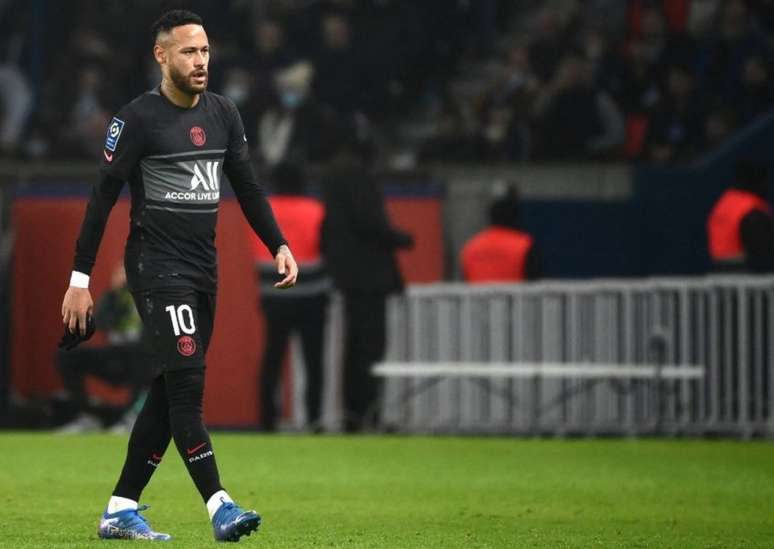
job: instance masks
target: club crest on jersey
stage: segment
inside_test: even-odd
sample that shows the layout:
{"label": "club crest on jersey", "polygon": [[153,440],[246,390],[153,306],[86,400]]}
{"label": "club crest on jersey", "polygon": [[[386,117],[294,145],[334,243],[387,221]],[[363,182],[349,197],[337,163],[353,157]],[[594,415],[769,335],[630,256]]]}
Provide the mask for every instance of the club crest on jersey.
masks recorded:
{"label": "club crest on jersey", "polygon": [[188,357],[193,355],[196,351],[196,344],[194,339],[189,336],[181,336],[178,340],[177,345],[177,349],[179,353],[183,356]]}
{"label": "club crest on jersey", "polygon": [[206,141],[206,135],[204,129],[198,126],[195,126],[190,129],[189,134],[190,138],[192,142],[195,146],[200,147],[204,145]]}
{"label": "club crest on jersey", "polygon": [[125,122],[117,117],[113,117],[108,127],[105,144],[105,148],[111,152],[115,151],[120,137],[125,124]]}

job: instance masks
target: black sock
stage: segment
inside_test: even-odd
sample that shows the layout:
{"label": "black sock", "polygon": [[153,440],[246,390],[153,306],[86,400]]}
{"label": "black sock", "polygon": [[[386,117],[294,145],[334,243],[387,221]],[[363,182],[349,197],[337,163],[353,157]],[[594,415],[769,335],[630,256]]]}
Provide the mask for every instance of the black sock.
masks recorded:
{"label": "black sock", "polygon": [[158,466],[169,444],[171,437],[166,384],[163,376],[159,376],[153,381],[142,409],[138,416],[131,433],[125,462],[118,482],[112,495],[139,501],[140,495]]}
{"label": "black sock", "polygon": [[222,489],[211,441],[202,419],[202,408],[204,385],[204,369],[186,369],[169,372],[164,375],[166,381],[167,397],[169,405],[169,415],[172,437],[191,477],[205,502],[216,492]]}

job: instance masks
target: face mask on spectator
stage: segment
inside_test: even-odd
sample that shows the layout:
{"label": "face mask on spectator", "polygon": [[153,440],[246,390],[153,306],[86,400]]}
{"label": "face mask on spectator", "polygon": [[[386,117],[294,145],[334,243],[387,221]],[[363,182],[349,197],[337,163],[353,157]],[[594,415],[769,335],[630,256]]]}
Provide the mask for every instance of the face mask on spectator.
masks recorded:
{"label": "face mask on spectator", "polygon": [[248,93],[248,87],[239,82],[233,82],[226,85],[223,91],[224,95],[231,99],[235,104],[240,105],[244,103],[247,99]]}
{"label": "face mask on spectator", "polygon": [[296,91],[292,90],[286,90],[281,93],[280,98],[281,102],[285,108],[292,110],[297,108],[301,104],[303,100],[303,95]]}

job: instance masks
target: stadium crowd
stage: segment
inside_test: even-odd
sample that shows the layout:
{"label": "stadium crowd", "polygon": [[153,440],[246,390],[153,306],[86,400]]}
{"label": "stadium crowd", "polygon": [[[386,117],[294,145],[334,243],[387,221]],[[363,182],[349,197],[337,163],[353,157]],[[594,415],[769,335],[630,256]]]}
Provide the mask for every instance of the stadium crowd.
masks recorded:
{"label": "stadium crowd", "polygon": [[[771,74],[774,21],[774,2],[767,0],[530,0],[424,1],[394,0],[232,0],[165,2],[163,7],[186,7],[203,14],[215,52],[209,87],[232,98],[240,108],[256,156],[271,166],[283,160],[324,161],[327,128],[343,125],[374,146],[381,160],[392,166],[452,160],[472,162],[642,160],[659,163],[685,163],[711,149],[771,107],[774,93]],[[0,0],[0,155],[30,159],[97,158],[111,111],[160,80],[150,52],[150,36],[135,29],[148,27],[161,8],[157,3],[84,0],[66,2]]]}

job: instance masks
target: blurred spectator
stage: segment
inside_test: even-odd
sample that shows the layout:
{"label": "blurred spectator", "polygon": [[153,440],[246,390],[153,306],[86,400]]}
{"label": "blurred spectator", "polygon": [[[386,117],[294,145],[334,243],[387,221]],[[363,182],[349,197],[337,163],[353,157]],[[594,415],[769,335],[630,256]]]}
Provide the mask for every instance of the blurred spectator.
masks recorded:
{"label": "blurred spectator", "polygon": [[654,66],[658,67],[662,65],[665,61],[667,46],[667,30],[666,23],[662,14],[657,7],[649,7],[642,11],[639,32],[635,31],[642,42],[644,53],[649,62]]}
{"label": "blurred spectator", "polygon": [[562,16],[560,12],[546,5],[536,15],[532,34],[535,38],[529,47],[529,59],[536,75],[543,83],[549,82],[558,70],[561,62],[565,56],[571,43],[570,34],[567,27],[568,23],[568,17]]}
{"label": "blurred spectator", "polygon": [[[515,45],[508,49],[504,68],[498,90],[500,97],[503,101],[512,101],[530,103],[533,96],[540,84],[532,68],[530,61],[528,49],[520,45]],[[527,111],[529,105],[521,105],[522,110]]]}
{"label": "blurred spectator", "polygon": [[62,52],[60,62],[55,65],[42,90],[42,110],[36,118],[34,133],[43,136],[47,143],[43,148],[50,148],[53,156],[67,158],[81,158],[96,159],[100,154],[109,113],[118,98],[112,87],[114,81],[121,80],[116,76],[114,64],[110,62],[111,48],[108,39],[96,30],[79,26],[71,36]]}
{"label": "blurred spectator", "polygon": [[510,188],[506,194],[493,202],[489,208],[489,218],[490,226],[475,235],[466,242],[460,254],[460,262],[464,280],[471,283],[504,282],[517,282],[536,279],[539,275],[538,261],[533,238],[522,230],[519,216],[520,202],[516,188]]}
{"label": "blurred spectator", "polygon": [[580,11],[581,25],[585,28],[589,28],[594,27],[602,34],[616,40],[621,38],[625,31],[628,3],[617,0],[584,0],[579,7]]}
{"label": "blurred spectator", "polygon": [[[672,154],[674,147],[654,147],[664,154],[642,154],[651,111],[668,86],[672,65],[686,66],[700,98],[733,106],[736,126],[750,123],[771,105],[771,69],[774,10],[772,0],[558,0],[507,2],[502,0],[452,1],[339,0],[254,2],[227,0],[216,3],[192,0],[194,8],[205,17],[214,55],[209,88],[233,99],[241,111],[250,144],[258,142],[259,120],[268,111],[284,110],[273,76],[306,57],[315,69],[301,109],[319,114],[330,111],[346,120],[357,119],[377,136],[388,154],[390,146],[423,159],[442,159],[447,151],[462,151],[456,160],[478,162],[563,159],[589,161],[638,157],[676,163],[700,155],[729,120],[715,116],[709,136],[704,122],[691,126],[683,139],[695,145]],[[85,144],[97,126],[95,112],[74,124],[67,103],[83,99],[79,111],[95,103],[106,110],[157,84],[160,79],[145,35],[127,31],[151,22],[158,8],[141,2],[127,12],[120,3],[108,2],[95,11],[88,0],[47,4],[42,23],[32,24],[30,3],[19,0],[0,0],[0,143],[0,155],[20,149],[30,158],[92,156],[94,147]],[[583,128],[571,132],[605,138],[588,149],[576,144],[589,136],[573,136],[576,148],[567,154],[563,151],[566,135],[555,141],[544,132],[544,124],[557,122],[531,116],[535,97],[551,96],[567,55],[581,57],[588,65],[589,88],[600,92]],[[626,147],[615,146],[618,122],[613,102],[625,113]],[[465,88],[452,104],[441,99],[448,88]],[[99,70],[97,89],[77,72]],[[665,104],[663,98],[655,113],[657,126]],[[280,136],[282,123],[268,133]],[[314,154],[302,158],[318,162]],[[299,118],[316,119],[308,113]]]}
{"label": "blurred spectator", "polygon": [[295,60],[295,56],[289,48],[286,42],[285,30],[280,20],[267,18],[258,21],[255,26],[254,33],[255,52],[253,59],[253,68],[258,75],[269,75],[277,69],[289,65]]}
{"label": "blurred spectator", "polygon": [[105,82],[104,75],[95,67],[86,66],[77,73],[77,86],[74,97],[67,103],[72,105],[69,124],[70,131],[66,133],[64,137],[67,144],[62,143],[59,147],[68,147],[73,155],[95,158],[100,155],[102,149],[105,130],[110,116],[109,101],[105,99],[102,87]]}
{"label": "blurred spectator", "polygon": [[581,33],[581,50],[588,63],[592,81],[596,87],[605,90],[615,97],[621,93],[623,86],[622,77],[623,69],[621,65],[619,56],[611,48],[607,36],[599,30],[591,27]]}
{"label": "blurred spectator", "polygon": [[478,140],[473,136],[466,133],[460,114],[451,105],[446,105],[436,118],[433,136],[422,145],[419,155],[420,160],[426,162],[469,162],[478,160]]}
{"label": "blurred spectator", "polygon": [[687,30],[691,35],[700,39],[705,39],[712,30],[718,11],[723,0],[691,0],[687,24]]}
{"label": "blurred spectator", "polygon": [[240,68],[251,73],[249,81],[245,83],[239,82],[242,86],[247,84],[247,90],[240,93],[250,95],[250,103],[260,106],[265,105],[273,93],[274,87],[274,76],[279,70],[289,67],[298,59],[287,44],[285,29],[279,19],[260,19],[256,24],[254,30],[254,50],[252,56],[241,64]]}
{"label": "blurred spectator", "polygon": [[388,294],[403,290],[403,281],[394,255],[396,250],[413,246],[413,238],[408,234],[393,227],[388,219],[381,190],[359,154],[358,147],[350,135],[342,135],[337,138],[337,147],[322,185],[326,212],[322,229],[322,245],[323,255],[336,287],[343,294],[345,315],[344,390],[345,430],[349,432],[359,431],[369,427],[370,421],[378,422],[379,380],[370,374],[371,366],[383,358],[386,342],[386,299]]}
{"label": "blurred spectator", "polygon": [[502,162],[527,160],[531,140],[530,127],[532,109],[540,84],[533,72],[529,61],[527,48],[515,45],[508,50],[505,64],[493,86],[484,99],[482,111],[481,130],[479,145],[479,160]]}
{"label": "blurred spectator", "polygon": [[370,90],[367,73],[352,42],[352,31],[349,18],[342,12],[328,12],[322,19],[322,43],[314,57],[314,92],[317,99],[325,105],[329,106],[341,115],[348,115],[365,107],[365,99]]}
{"label": "blurred spectator", "polygon": [[732,108],[725,106],[720,106],[709,111],[704,122],[704,128],[703,141],[701,144],[701,148],[706,151],[710,151],[723,143],[733,132],[736,126],[736,116]]}
{"label": "blurred spectator", "polygon": [[738,102],[744,94],[744,76],[748,59],[755,57],[770,59],[772,51],[767,39],[759,30],[749,13],[746,2],[740,0],[729,0],[721,6],[719,26],[714,42],[704,56],[704,79],[710,91],[722,97],[724,101]]}
{"label": "blurred spectator", "polygon": [[656,104],[660,96],[660,91],[656,69],[649,61],[646,55],[644,43],[639,39],[634,39],[629,44],[626,52],[621,87],[618,93],[617,97],[624,112],[628,115],[640,115],[648,113]]}
{"label": "blurred spectator", "polygon": [[774,2],[771,0],[748,0],[748,8],[750,12],[754,17],[756,22],[759,26],[761,31],[767,34],[770,38],[774,32]]}
{"label": "blurred spectator", "polygon": [[[251,88],[252,84],[250,72],[239,66],[234,66],[225,71],[224,83],[222,93],[227,97],[233,101],[245,118],[249,116],[245,114],[253,105],[253,97],[251,97]],[[250,119],[256,119],[253,115]]]}
{"label": "blurred spectator", "polygon": [[[411,60],[417,62],[422,78],[427,78],[435,85],[441,85],[454,75],[459,65],[469,60],[469,54],[476,54],[478,38],[482,38],[486,41],[491,41],[493,36],[482,37],[480,30],[491,26],[490,12],[487,6],[479,7],[477,2],[466,2],[443,0],[424,0],[420,2],[411,2],[414,14],[406,14],[400,25],[405,25],[405,18],[415,17],[418,22],[419,34],[418,39],[424,42],[415,52]],[[512,2],[500,2],[498,9],[503,12],[516,8]],[[508,21],[502,12],[499,22]],[[483,19],[471,14],[478,10]],[[486,44],[484,50],[490,45]]]}
{"label": "blurred spectator", "polygon": [[320,160],[321,150],[325,146],[321,132],[327,127],[324,112],[310,96],[310,88],[313,77],[313,68],[308,62],[299,62],[274,74],[275,94],[268,108],[260,114],[257,123],[257,152],[264,163],[268,166],[273,166],[283,162],[301,163]]}
{"label": "blurred spectator", "polygon": [[304,175],[296,165],[280,164],[273,171],[274,192],[270,202],[279,226],[292,246],[299,266],[299,280],[293,291],[279,290],[273,286],[279,279],[273,257],[251,230],[250,235],[259,279],[261,306],[269,321],[266,325],[266,345],[262,363],[259,388],[261,429],[268,432],[276,431],[278,415],[276,391],[290,336],[296,332],[301,340],[305,370],[305,400],[308,429],[320,431],[323,385],[323,347],[326,312],[330,282],[322,262],[320,248],[320,232],[324,211],[321,201],[307,196]]}
{"label": "blurred spectator", "polygon": [[767,63],[765,59],[756,55],[747,59],[745,63],[743,78],[744,93],[741,102],[738,106],[742,122],[751,122],[758,116],[774,108],[774,85],[771,78],[771,63]]}
{"label": "blurred spectator", "polygon": [[742,272],[765,273],[774,272],[774,225],[768,200],[768,172],[762,165],[748,162],[740,162],[737,167],[735,183],[718,200],[710,213],[707,224],[708,246],[714,269],[723,272]]}
{"label": "blurred spectator", "polygon": [[143,92],[154,88],[160,85],[162,78],[161,71],[159,65],[152,56],[149,56],[144,67],[144,71]]}
{"label": "blurred spectator", "polygon": [[25,77],[18,67],[0,62],[0,156],[15,154],[21,145],[21,136],[32,107],[32,92]]}
{"label": "blurred spectator", "polygon": [[504,162],[525,160],[529,144],[529,136],[524,121],[517,118],[513,110],[508,105],[496,104],[485,110],[485,117],[482,123],[482,128],[479,151],[479,161],[490,162]]}
{"label": "blurred spectator", "polygon": [[17,155],[21,147],[23,134],[33,106],[33,92],[28,79],[20,65],[21,58],[24,52],[24,45],[25,34],[30,27],[28,21],[29,11],[23,2],[7,0],[0,3],[0,157]]}
{"label": "blurred spectator", "polygon": [[657,163],[681,162],[690,157],[697,152],[704,125],[703,121],[706,113],[703,103],[696,92],[694,77],[688,66],[676,64],[668,70],[667,88],[652,113],[645,140],[645,159]]}
{"label": "blurred spectator", "polygon": [[616,148],[624,143],[624,125],[622,115],[609,94],[592,86],[589,64],[578,55],[570,54],[564,58],[555,76],[537,100],[535,109],[540,140],[535,144],[537,157],[546,160],[576,160],[586,158],[608,158],[614,155]]}
{"label": "blurred spectator", "polygon": [[635,32],[635,38],[641,41],[641,45],[645,57],[655,72],[656,76],[662,84],[671,65],[678,63],[692,68],[696,61],[695,41],[687,34],[676,30],[670,31],[664,12],[659,6],[646,4],[641,13],[641,18],[639,32]]}
{"label": "blurred spectator", "polygon": [[118,265],[112,274],[110,288],[99,300],[94,315],[98,330],[105,331],[108,345],[97,347],[81,347],[67,351],[59,351],[57,359],[64,386],[76,411],[75,419],[61,427],[57,432],[71,434],[99,430],[103,427],[97,410],[90,404],[85,387],[85,376],[91,375],[117,386],[129,386],[131,396],[119,421],[114,425],[115,431],[129,432],[144,401],[147,387],[151,380],[152,369],[142,342],[142,324],[126,282],[126,275],[122,265]]}
{"label": "blurred spectator", "polygon": [[[414,83],[409,81],[409,76],[416,78],[416,73],[409,75],[407,69],[411,64],[406,62],[415,55],[419,47],[417,41],[422,29],[417,28],[418,24],[412,3],[404,2],[358,2],[355,9],[350,10],[348,16],[350,23],[350,46],[357,52],[363,85],[368,82],[368,90],[361,109],[371,115],[388,119],[394,112],[400,112],[400,105],[407,101],[413,101],[423,90],[414,88]],[[406,96],[410,91],[414,92],[410,97]]]}
{"label": "blurred spectator", "polygon": [[468,27],[465,39],[467,43],[466,46],[470,54],[476,57],[480,57],[487,54],[491,53],[493,46],[496,29],[498,11],[497,0],[478,0],[474,2],[459,2],[457,3],[464,16]]}

